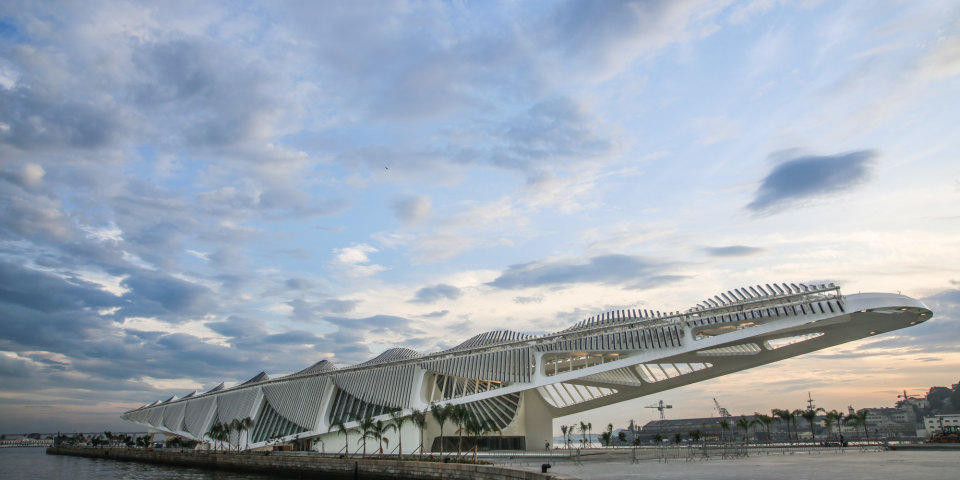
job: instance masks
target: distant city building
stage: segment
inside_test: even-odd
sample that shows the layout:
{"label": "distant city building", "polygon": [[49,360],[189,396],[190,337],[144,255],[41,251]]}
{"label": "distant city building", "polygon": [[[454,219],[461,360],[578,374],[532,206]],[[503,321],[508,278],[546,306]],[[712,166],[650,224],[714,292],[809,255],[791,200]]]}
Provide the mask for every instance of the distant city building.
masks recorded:
{"label": "distant city building", "polygon": [[48,437],[42,437],[38,436],[34,437],[26,436],[19,436],[15,437],[7,437],[0,440],[0,446],[5,447],[32,447],[49,446],[53,444],[53,439]]}
{"label": "distant city building", "polygon": [[886,407],[882,408],[867,408],[867,415],[866,419],[868,431],[872,434],[878,437],[916,436],[919,419],[916,411],[910,404],[903,404],[899,407],[893,408]]}
{"label": "distant city building", "polygon": [[[662,312],[634,309],[613,311],[587,319],[559,332],[536,336],[507,331],[493,331],[477,335],[450,349],[425,355],[407,348],[393,348],[366,362],[339,369],[325,359],[291,375],[271,379],[264,371],[244,383],[227,388],[223,383],[205,393],[192,392],[179,399],[176,395],[124,413],[122,418],[158,432],[209,443],[211,426],[251,418],[251,428],[233,432],[230,443],[255,448],[297,440],[302,447],[335,451],[347,445],[354,450],[357,434],[342,435],[340,427],[352,430],[366,417],[387,421],[393,411],[403,415],[438,404],[462,405],[487,426],[479,441],[481,448],[541,449],[552,440],[552,419],[641,397],[923,322],[931,317],[931,311],[920,301],[901,295],[872,293],[843,296],[836,285],[769,284],[732,290],[710,298],[683,312]],[[448,422],[441,438],[440,424],[429,418],[425,433],[427,450],[456,448],[455,428]],[[409,450],[419,445],[419,430],[407,428],[402,443]],[[695,423],[682,429],[701,427]]]}
{"label": "distant city building", "polygon": [[941,414],[924,417],[922,423],[923,427],[922,432],[918,430],[918,435],[925,437],[929,437],[937,433],[942,433],[945,427],[960,427],[960,412],[953,413]]}

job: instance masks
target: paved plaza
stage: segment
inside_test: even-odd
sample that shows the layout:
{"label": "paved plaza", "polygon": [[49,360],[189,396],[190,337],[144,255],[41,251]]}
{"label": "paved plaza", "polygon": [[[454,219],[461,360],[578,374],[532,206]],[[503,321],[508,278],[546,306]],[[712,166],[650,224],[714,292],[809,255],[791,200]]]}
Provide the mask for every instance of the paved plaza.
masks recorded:
{"label": "paved plaza", "polygon": [[[724,459],[718,457],[696,460],[683,458],[666,460],[646,459],[633,464],[629,453],[623,452],[582,455],[580,465],[566,456],[543,460],[552,464],[549,472],[565,478],[591,480],[637,478],[656,480],[700,479],[717,480],[788,479],[821,480],[954,478],[960,466],[960,451],[862,451],[847,449],[845,453],[827,452],[763,452],[743,457]],[[539,471],[541,461],[530,459],[523,461],[514,459],[514,468]]]}

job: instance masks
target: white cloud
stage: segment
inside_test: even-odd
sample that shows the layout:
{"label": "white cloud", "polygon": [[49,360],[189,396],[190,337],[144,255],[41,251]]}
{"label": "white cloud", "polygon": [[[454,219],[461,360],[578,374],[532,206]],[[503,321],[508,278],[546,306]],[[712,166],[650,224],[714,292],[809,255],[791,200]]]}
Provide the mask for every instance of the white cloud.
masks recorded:
{"label": "white cloud", "polygon": [[206,326],[210,319],[204,319],[189,321],[175,325],[155,318],[139,317],[125,317],[121,324],[121,330],[132,330],[170,334],[188,334],[193,336],[205,343],[222,346],[230,346],[227,342],[228,338],[215,332]]}
{"label": "white cloud", "polygon": [[367,244],[360,244],[334,250],[334,263],[344,270],[349,276],[362,277],[369,276],[383,271],[385,267],[375,264],[370,263],[369,254],[377,252],[376,248]]}
{"label": "white cloud", "polygon": [[923,78],[930,80],[939,80],[960,75],[960,36],[955,36],[940,40],[929,54],[919,60],[918,65],[919,75]]}
{"label": "white cloud", "polygon": [[31,186],[36,186],[40,184],[44,176],[45,171],[41,165],[29,163],[24,165],[21,172],[24,184]]}

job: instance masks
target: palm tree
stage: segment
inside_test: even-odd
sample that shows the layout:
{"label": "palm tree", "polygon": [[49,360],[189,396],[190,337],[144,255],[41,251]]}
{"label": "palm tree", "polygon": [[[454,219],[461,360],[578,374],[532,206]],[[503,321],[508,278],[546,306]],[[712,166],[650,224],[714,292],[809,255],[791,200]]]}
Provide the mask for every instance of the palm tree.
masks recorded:
{"label": "palm tree", "polygon": [[[250,416],[240,419],[236,419],[231,422],[232,428],[238,432],[237,447],[239,453],[240,447],[240,438],[243,434],[245,432],[250,430],[254,424],[254,422]],[[245,444],[249,442],[245,438]]]}
{"label": "palm tree", "polygon": [[568,432],[568,426],[566,425],[561,425],[561,427],[560,427],[564,440],[565,440],[566,448],[569,449],[569,439],[567,434]]}
{"label": "palm tree", "polygon": [[613,427],[612,423],[608,423],[606,430],[601,434],[601,440],[604,445],[609,447],[611,443],[613,437],[612,433]]}
{"label": "palm tree", "polygon": [[345,451],[345,455],[349,457],[349,445],[348,430],[345,425],[342,419],[339,419],[338,421],[329,427],[328,432],[333,430],[335,427],[339,432],[344,434],[345,438],[345,445],[344,449]]}
{"label": "palm tree", "polygon": [[587,433],[588,431],[587,437],[588,445],[592,445],[592,423],[588,422],[587,425]]}
{"label": "palm tree", "polygon": [[423,453],[423,445],[424,441],[423,439],[427,421],[426,410],[420,410],[414,409],[411,414],[411,418],[413,422],[418,428],[420,432],[420,456],[422,459]]}
{"label": "palm tree", "polygon": [[220,436],[219,440],[221,445],[221,450],[229,451],[229,441],[232,430],[232,426],[226,422],[222,422],[220,430]]}
{"label": "palm tree", "polygon": [[582,448],[586,448],[586,440],[585,435],[588,430],[588,427],[586,423],[581,421],[579,424],[579,426],[581,434],[581,444]]}
{"label": "palm tree", "polygon": [[403,449],[402,446],[402,429],[404,424],[412,420],[411,416],[404,415],[400,409],[395,411],[391,412],[392,423],[389,428],[396,430],[398,435],[399,457],[402,458]]}
{"label": "palm tree", "polygon": [[458,443],[458,448],[457,457],[460,457],[462,453],[462,434],[464,430],[463,426],[472,414],[464,405],[454,405],[450,414],[450,419],[457,425]]}
{"label": "palm tree", "polygon": [[797,427],[797,418],[802,416],[803,410],[799,409],[796,409],[791,412],[792,415],[791,420],[793,428],[795,441],[799,442],[799,435]]}
{"label": "palm tree", "polygon": [[765,427],[767,434],[767,440],[768,442],[772,439],[770,431],[770,426],[773,422],[773,417],[755,412],[754,415],[754,422],[762,425]]}
{"label": "palm tree", "polygon": [[739,427],[744,429],[744,443],[748,443],[749,430],[751,423],[744,415],[740,415],[742,416],[737,420],[736,425]]}
{"label": "palm tree", "polygon": [[451,406],[449,405],[441,406],[433,403],[430,408],[430,412],[434,419],[438,422],[440,430],[440,458],[443,459],[443,447],[444,443],[443,432],[443,426],[450,416]]}
{"label": "palm tree", "polygon": [[815,409],[807,409],[799,414],[806,420],[807,420],[810,426],[812,437],[812,441],[816,443],[815,430],[815,422],[818,412],[825,412],[825,409],[819,407]]}
{"label": "palm tree", "polygon": [[[237,453],[240,453],[240,432],[239,434],[240,426],[240,419],[235,418],[226,424],[230,425],[230,432],[237,432]],[[233,441],[228,438],[227,441],[227,449],[233,449]]]}
{"label": "palm tree", "polygon": [[379,449],[381,459],[384,453],[383,446],[385,441],[389,447],[389,439],[385,437],[386,431],[396,427],[392,424],[386,424],[381,420],[376,420],[371,426],[371,430],[373,437],[379,441]]}
{"label": "palm tree", "polygon": [[219,437],[220,431],[220,425],[221,424],[217,423],[212,425],[206,433],[206,436],[211,439],[211,444],[212,442],[215,452],[217,447],[216,441]]}
{"label": "palm tree", "polygon": [[843,414],[836,410],[832,410],[825,413],[825,418],[824,423],[828,430],[831,430],[830,426],[836,424],[838,429],[838,433],[842,435],[842,426]]}
{"label": "palm tree", "polygon": [[724,443],[724,437],[725,437],[724,433],[730,429],[730,424],[729,420],[725,419],[721,419],[718,423],[718,424],[721,428],[721,443]]}
{"label": "palm tree", "polygon": [[471,414],[465,422],[464,427],[468,435],[473,436],[473,446],[475,450],[475,458],[479,445],[479,438],[484,432],[488,431],[488,423],[483,419],[472,415]]}
{"label": "palm tree", "polygon": [[795,413],[789,410],[783,409],[773,409],[772,412],[773,416],[778,418],[787,424],[787,431],[788,441],[792,441],[791,431],[790,429],[791,423],[795,424],[796,417]]}
{"label": "palm tree", "polygon": [[828,436],[832,433],[832,428],[836,420],[830,416],[830,412],[825,412],[823,424]]}
{"label": "palm tree", "polygon": [[867,421],[868,409],[861,409],[853,413],[849,414],[845,419],[844,422],[853,424],[855,426],[862,426],[864,431],[864,435],[865,439],[869,440],[869,437],[867,425]]}
{"label": "palm tree", "polygon": [[217,423],[212,425],[206,435],[215,442],[215,451],[218,442],[222,451],[223,443],[229,441],[230,433],[232,429],[230,425],[226,423]]}
{"label": "palm tree", "polygon": [[364,418],[360,420],[358,427],[362,437],[358,441],[358,443],[362,443],[363,449],[363,458],[365,458],[367,450],[366,447],[366,440],[369,438],[375,438],[373,433],[374,425],[373,417],[368,415]]}
{"label": "palm tree", "polygon": [[236,430],[232,422],[222,422],[221,442],[226,444],[226,450],[229,451],[232,444],[230,440],[231,435]]}

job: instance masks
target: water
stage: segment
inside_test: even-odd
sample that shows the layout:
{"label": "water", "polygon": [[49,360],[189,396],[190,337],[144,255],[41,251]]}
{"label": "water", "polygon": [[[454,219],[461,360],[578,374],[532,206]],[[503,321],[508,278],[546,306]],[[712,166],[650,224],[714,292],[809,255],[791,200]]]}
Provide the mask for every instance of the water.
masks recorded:
{"label": "water", "polygon": [[112,479],[135,480],[168,480],[172,479],[191,480],[264,480],[276,478],[283,478],[268,475],[178,467],[163,466],[136,462],[127,462],[60,455],[47,455],[44,448],[0,448],[0,480],[105,480]]}

